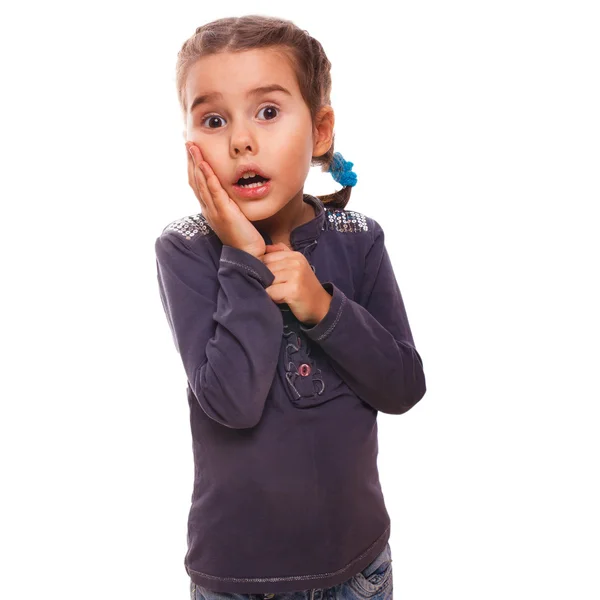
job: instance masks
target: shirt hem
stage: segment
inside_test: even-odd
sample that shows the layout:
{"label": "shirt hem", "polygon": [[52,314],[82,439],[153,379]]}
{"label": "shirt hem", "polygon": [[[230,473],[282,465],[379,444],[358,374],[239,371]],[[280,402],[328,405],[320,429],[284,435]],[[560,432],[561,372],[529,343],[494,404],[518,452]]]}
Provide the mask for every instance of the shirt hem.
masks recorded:
{"label": "shirt hem", "polygon": [[193,570],[189,565],[185,564],[186,571],[193,582],[214,592],[229,593],[254,594],[279,593],[331,588],[346,581],[367,567],[384,549],[389,540],[390,534],[390,523],[388,522],[386,529],[363,553],[351,561],[344,567],[332,573],[322,573],[314,575],[301,575],[286,577],[255,577],[251,578],[231,577],[219,577]]}

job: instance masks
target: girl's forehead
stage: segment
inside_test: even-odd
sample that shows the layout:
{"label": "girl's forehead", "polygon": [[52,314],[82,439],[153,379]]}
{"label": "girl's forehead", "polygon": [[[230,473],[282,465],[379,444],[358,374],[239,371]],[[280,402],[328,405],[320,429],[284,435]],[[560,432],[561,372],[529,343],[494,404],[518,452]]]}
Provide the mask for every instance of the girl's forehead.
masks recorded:
{"label": "girl's forehead", "polygon": [[289,60],[282,54],[269,49],[256,49],[240,52],[226,52],[199,58],[190,68],[186,81],[186,93],[189,104],[195,97],[209,95],[238,96],[243,98],[250,92],[262,86],[278,85],[287,90],[292,94],[299,93],[295,75]]}

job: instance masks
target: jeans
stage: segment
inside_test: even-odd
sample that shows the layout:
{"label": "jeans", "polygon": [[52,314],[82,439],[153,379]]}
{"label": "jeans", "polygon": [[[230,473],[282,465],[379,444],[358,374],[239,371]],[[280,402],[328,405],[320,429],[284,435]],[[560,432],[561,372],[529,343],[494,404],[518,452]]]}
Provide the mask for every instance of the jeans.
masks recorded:
{"label": "jeans", "polygon": [[190,586],[190,594],[191,600],[298,600],[358,600],[362,599],[381,600],[393,599],[393,586],[391,549],[388,542],[383,551],[364,569],[346,581],[331,588],[320,588],[291,592],[256,594],[225,593],[212,591],[191,581]]}

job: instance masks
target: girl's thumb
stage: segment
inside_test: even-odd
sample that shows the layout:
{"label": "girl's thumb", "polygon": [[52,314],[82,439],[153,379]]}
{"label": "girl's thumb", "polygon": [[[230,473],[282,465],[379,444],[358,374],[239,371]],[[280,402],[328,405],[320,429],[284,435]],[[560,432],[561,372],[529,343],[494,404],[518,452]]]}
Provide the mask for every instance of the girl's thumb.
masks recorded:
{"label": "girl's thumb", "polygon": [[276,244],[267,244],[265,247],[266,251],[273,251],[288,250],[289,248],[282,242],[280,242]]}

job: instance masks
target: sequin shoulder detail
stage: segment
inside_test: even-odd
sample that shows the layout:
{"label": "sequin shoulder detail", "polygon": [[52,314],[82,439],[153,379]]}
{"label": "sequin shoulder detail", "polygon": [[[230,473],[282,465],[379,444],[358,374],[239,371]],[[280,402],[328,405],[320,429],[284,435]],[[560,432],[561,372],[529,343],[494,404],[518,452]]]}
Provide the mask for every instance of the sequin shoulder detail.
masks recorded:
{"label": "sequin shoulder detail", "polygon": [[357,211],[338,208],[329,208],[325,208],[326,217],[324,221],[323,229],[334,230],[342,232],[357,232],[369,230],[367,219],[365,215]]}
{"label": "sequin shoulder detail", "polygon": [[205,217],[200,213],[198,214],[186,216],[173,221],[164,228],[163,233],[173,230],[186,240],[190,240],[198,236],[208,235],[213,232]]}

